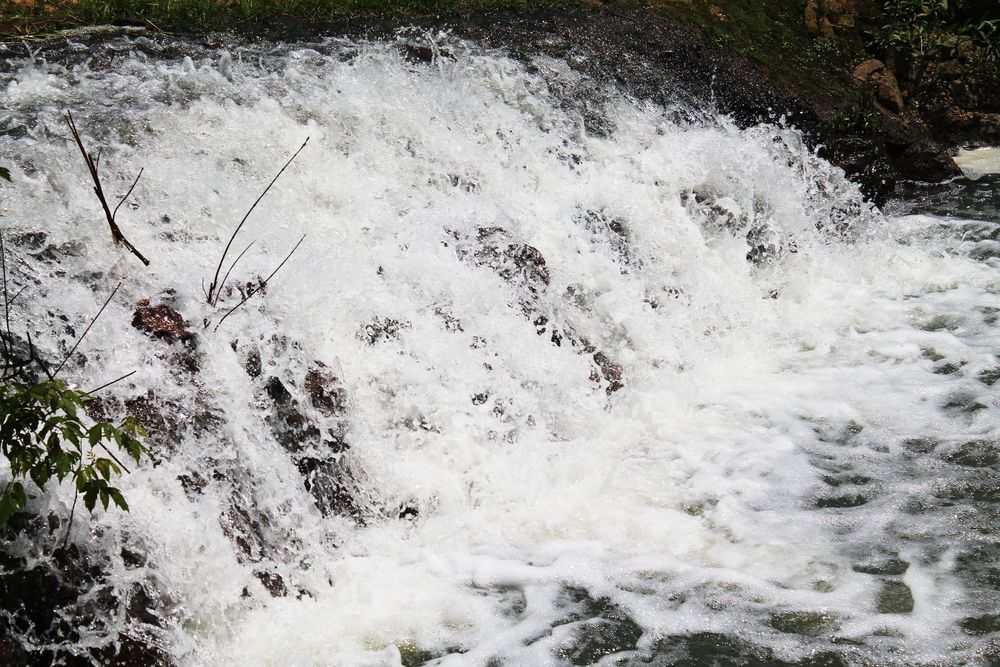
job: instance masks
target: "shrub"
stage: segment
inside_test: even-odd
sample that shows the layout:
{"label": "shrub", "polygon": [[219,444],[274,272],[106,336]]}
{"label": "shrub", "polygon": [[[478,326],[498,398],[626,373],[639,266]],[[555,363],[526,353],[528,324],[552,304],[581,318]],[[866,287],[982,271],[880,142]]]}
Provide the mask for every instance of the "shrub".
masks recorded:
{"label": "shrub", "polygon": [[[111,485],[112,478],[127,469],[107,446],[112,445],[122,450],[137,462],[148,452],[138,439],[144,432],[132,416],[126,417],[118,427],[100,420],[87,429],[82,422],[82,409],[90,397],[88,393],[68,388],[62,380],[54,379],[32,384],[26,384],[9,380],[0,385],[0,451],[10,464],[12,478],[0,496],[0,526],[16,511],[25,507],[27,497],[22,481],[29,479],[41,490],[53,477],[60,481],[71,477],[77,494],[82,494],[86,508],[92,511],[99,500],[106,510],[111,502],[125,510],[129,508],[119,489]],[[98,449],[103,450],[108,456],[98,455]]]}

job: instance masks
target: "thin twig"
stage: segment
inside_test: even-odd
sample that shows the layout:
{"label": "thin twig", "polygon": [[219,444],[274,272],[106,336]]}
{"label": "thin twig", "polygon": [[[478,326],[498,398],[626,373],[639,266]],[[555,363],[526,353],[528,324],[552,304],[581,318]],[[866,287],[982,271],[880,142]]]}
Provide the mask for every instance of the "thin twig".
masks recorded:
{"label": "thin twig", "polygon": [[125,195],[121,199],[117,205],[112,213],[112,218],[115,218],[118,210],[123,203],[127,200],[136,186],[145,168],[140,168],[140,169],[135,179]]}
{"label": "thin twig", "polygon": [[12,352],[8,347],[8,342],[12,346],[10,325],[9,318],[10,303],[11,301],[8,297],[8,287],[6,261],[5,258],[6,252],[2,232],[0,232],[0,266],[2,266],[3,291],[4,303],[4,334],[0,339],[2,339],[5,362]]}
{"label": "thin twig", "polygon": [[94,389],[90,390],[84,392],[85,394],[90,395],[102,390],[119,382],[131,376],[137,372],[134,370],[126,374],[102,385]]}
{"label": "thin twig", "polygon": [[231,314],[255,295],[265,290],[270,280],[282,267],[294,253],[302,243],[306,235],[304,234],[282,261],[268,277],[261,282],[261,287],[247,295],[231,309],[225,313],[216,325],[213,331],[217,331],[222,322]]}
{"label": "thin twig", "polygon": [[35,348],[31,339],[30,331],[26,331],[29,348],[29,360],[36,361],[50,381],[55,381],[55,375],[49,370],[48,366],[43,359],[36,354]]}
{"label": "thin twig", "polygon": [[252,212],[291,163],[305,147],[309,140],[308,136],[303,143],[278,172],[261,194],[250,207],[237,226],[231,236],[220,258],[218,265],[208,289],[208,302],[214,306],[218,304],[218,297],[217,288],[222,288],[218,282],[218,278],[227,255],[237,235]]}
{"label": "thin twig", "polygon": [[98,442],[99,446],[110,456],[119,467],[123,469],[126,473],[131,474],[131,472],[128,467],[123,464],[117,457],[114,453],[111,452],[103,442]]}
{"label": "thin twig", "polygon": [[[94,191],[100,202],[111,230],[113,241],[116,245],[123,244],[147,267],[150,263],[123,234],[115,220],[116,207],[114,214],[109,207],[98,174],[98,169],[100,157],[100,150],[96,161],[87,151],[76,126],[71,112],[67,111],[66,118],[72,135],[79,148],[87,166],[94,184]],[[134,182],[132,188],[136,187]],[[119,205],[124,202],[125,197]],[[129,194],[132,190],[130,187]]]}
{"label": "thin twig", "polygon": [[25,285],[12,297],[9,300],[8,305],[13,305],[13,304],[18,297],[27,289],[28,285]]}
{"label": "thin twig", "polygon": [[233,262],[224,276],[218,287],[220,294],[228,279],[231,272],[235,266],[246,253],[254,244],[256,240],[249,243]]}
{"label": "thin twig", "polygon": [[97,320],[120,288],[122,283],[119,282],[81,335],[76,341],[65,357],[56,369],[52,375],[56,376],[61,370],[86,336],[93,325]]}
{"label": "thin twig", "polygon": [[[67,527],[62,546],[65,549],[68,542],[73,520],[75,513],[75,509],[79,495],[79,491],[74,482],[74,499],[68,521]],[[82,466],[82,460],[79,468],[78,466],[77,472],[78,474]]]}

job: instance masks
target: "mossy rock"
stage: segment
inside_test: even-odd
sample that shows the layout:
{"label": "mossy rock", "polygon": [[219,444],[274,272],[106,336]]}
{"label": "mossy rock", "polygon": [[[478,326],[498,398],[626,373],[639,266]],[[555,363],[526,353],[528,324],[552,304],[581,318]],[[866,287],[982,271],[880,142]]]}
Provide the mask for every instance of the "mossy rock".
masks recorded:
{"label": "mossy rock", "polygon": [[900,614],[913,612],[915,602],[911,589],[905,583],[895,580],[885,580],[877,598],[877,612],[884,614]]}

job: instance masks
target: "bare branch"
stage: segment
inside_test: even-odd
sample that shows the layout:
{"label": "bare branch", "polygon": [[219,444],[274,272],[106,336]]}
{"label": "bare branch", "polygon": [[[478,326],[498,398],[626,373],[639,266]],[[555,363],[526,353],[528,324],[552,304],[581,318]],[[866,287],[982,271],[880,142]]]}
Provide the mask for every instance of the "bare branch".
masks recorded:
{"label": "bare branch", "polygon": [[80,344],[89,332],[94,323],[95,323],[120,288],[123,283],[119,282],[83,332],[76,341],[52,375],[53,377],[57,375],[65,365]]}
{"label": "bare branch", "polygon": [[218,299],[218,294],[217,289],[222,288],[218,281],[219,275],[227,255],[237,235],[252,212],[291,163],[305,147],[309,140],[308,136],[303,143],[278,172],[261,194],[250,207],[237,226],[231,236],[220,258],[218,265],[208,289],[208,302],[213,306],[217,305]]}
{"label": "bare branch", "polygon": [[118,210],[123,203],[127,200],[136,186],[145,168],[140,168],[139,172],[136,177],[131,186],[128,190],[126,194],[122,197],[118,204],[112,213],[112,218],[115,218]]}
{"label": "bare branch", "polygon": [[248,294],[238,303],[232,308],[225,313],[216,325],[213,331],[217,331],[219,327],[226,318],[245,303],[256,294],[260,293],[268,284],[271,279],[282,267],[295,252],[303,241],[306,235],[304,233],[299,240],[278,266],[272,272],[268,277],[261,282],[261,288]]}
{"label": "bare branch", "polygon": [[[97,161],[87,152],[70,111],[66,111],[66,118],[72,135],[79,148],[90,173],[94,185],[93,189],[102,206],[112,234],[113,243],[125,245],[146,267],[150,263],[122,233],[115,221],[114,213],[109,208],[98,174],[98,167],[100,156],[99,151]],[[130,187],[129,194],[132,190]]]}
{"label": "bare branch", "polygon": [[4,306],[4,335],[0,337],[2,339],[5,362],[9,354],[9,350],[8,346],[11,336],[9,312],[11,299],[7,298],[9,294],[8,287],[6,261],[5,257],[6,251],[4,244],[2,232],[0,232],[0,266],[2,266],[2,271]]}
{"label": "bare branch", "polygon": [[55,376],[49,369],[47,364],[37,354],[31,338],[30,331],[26,331],[29,348],[29,360],[36,361],[50,381],[55,381]]}
{"label": "bare branch", "polygon": [[94,389],[84,392],[86,394],[90,395],[102,390],[115,384],[135,374],[136,370],[134,370],[126,374],[102,385]]}
{"label": "bare branch", "polygon": [[[233,262],[224,276],[218,287],[219,293],[220,294],[228,279],[231,272],[235,266],[246,253],[254,244],[255,240],[249,243]],[[218,294],[215,301],[218,302]]]}

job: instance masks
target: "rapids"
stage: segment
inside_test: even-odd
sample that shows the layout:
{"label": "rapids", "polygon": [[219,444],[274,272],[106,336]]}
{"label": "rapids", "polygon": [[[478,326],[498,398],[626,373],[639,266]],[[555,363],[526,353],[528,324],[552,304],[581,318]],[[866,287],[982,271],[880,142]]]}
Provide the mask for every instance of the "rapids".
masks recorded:
{"label": "rapids", "polygon": [[[0,187],[0,223],[12,256],[14,285],[29,287],[13,312],[13,326],[57,358],[120,280],[124,285],[85,341],[67,376],[85,389],[134,370],[136,374],[102,393],[110,410],[145,404],[158,459],[121,480],[131,512],[77,513],[70,539],[107,554],[114,587],[143,586],[157,618],[149,634],[179,665],[637,665],[641,664],[960,665],[998,660],[998,537],[1000,221],[871,208],[839,170],[815,156],[796,129],[778,124],[743,129],[706,107],[657,107],[585,78],[564,62],[540,55],[523,61],[439,34],[384,42],[241,45],[223,51],[129,35],[92,43],[84,35],[59,55],[6,53],[0,76],[0,163],[10,167],[14,183]],[[231,231],[266,183],[307,136],[310,142],[250,217],[235,246],[257,241],[233,273],[242,283],[270,273],[303,233],[306,240],[260,295],[221,323],[202,295]],[[115,201],[145,169],[118,221],[129,238],[152,262],[148,269],[113,244],[62,115],[72,110]],[[188,370],[173,346],[129,326],[141,299],[173,304],[199,336]],[[318,367],[338,384],[336,412],[309,402],[307,374]],[[282,432],[279,401],[294,405],[318,428]],[[59,487],[32,505],[67,516],[73,491]],[[427,62],[400,45],[415,38],[433,53]],[[108,629],[85,633],[81,644],[107,642]],[[110,623],[115,632],[136,621],[122,611]]]}

